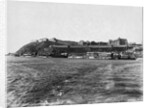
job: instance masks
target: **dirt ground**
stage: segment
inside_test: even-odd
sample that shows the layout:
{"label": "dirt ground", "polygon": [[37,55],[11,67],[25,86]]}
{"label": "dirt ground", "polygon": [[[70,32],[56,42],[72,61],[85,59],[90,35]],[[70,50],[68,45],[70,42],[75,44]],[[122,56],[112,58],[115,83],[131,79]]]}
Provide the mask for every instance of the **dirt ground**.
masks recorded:
{"label": "dirt ground", "polygon": [[7,103],[8,107],[39,106],[53,105],[72,104],[83,104],[111,102],[125,102],[138,101],[142,101],[143,97],[143,82],[142,59],[132,60],[96,60],[76,59],[54,58],[27,57],[12,57],[8,56],[7,59],[7,99]]}

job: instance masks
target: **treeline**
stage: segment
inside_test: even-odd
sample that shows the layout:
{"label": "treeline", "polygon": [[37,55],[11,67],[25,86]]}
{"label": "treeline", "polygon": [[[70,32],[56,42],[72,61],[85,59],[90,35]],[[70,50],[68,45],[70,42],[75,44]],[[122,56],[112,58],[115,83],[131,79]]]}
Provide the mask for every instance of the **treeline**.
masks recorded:
{"label": "treeline", "polygon": [[85,41],[81,40],[80,42],[79,40],[79,45],[99,45],[103,46],[104,45],[108,45],[108,43],[106,42],[101,42],[89,41]]}

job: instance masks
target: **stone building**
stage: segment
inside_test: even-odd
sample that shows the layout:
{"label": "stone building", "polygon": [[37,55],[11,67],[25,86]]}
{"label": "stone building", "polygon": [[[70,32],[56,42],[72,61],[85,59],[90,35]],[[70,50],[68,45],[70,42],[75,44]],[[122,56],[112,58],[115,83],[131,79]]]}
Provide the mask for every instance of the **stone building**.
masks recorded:
{"label": "stone building", "polygon": [[127,39],[119,38],[115,40],[109,40],[109,45],[117,46],[122,45],[128,45],[128,43]]}

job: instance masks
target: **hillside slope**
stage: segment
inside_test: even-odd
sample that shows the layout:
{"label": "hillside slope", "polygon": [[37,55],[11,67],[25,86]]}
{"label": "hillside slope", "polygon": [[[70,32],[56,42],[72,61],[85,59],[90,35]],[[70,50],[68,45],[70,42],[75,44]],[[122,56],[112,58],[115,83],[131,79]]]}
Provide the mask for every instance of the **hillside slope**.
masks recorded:
{"label": "hillside slope", "polygon": [[55,38],[50,39],[44,38],[45,39],[40,39],[33,42],[31,42],[27,44],[22,47],[17,51],[16,50],[16,55],[21,55],[26,54],[33,55],[37,55],[41,53],[44,53],[45,49],[48,49],[50,45],[78,45],[78,43],[73,41],[67,41],[59,40]]}

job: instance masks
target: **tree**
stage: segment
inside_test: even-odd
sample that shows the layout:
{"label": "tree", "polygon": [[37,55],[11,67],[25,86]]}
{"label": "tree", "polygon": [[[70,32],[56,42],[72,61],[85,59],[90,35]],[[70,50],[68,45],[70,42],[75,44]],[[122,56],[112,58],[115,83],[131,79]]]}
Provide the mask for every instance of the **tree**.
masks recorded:
{"label": "tree", "polygon": [[94,41],[91,41],[91,45],[96,45],[98,44]]}

